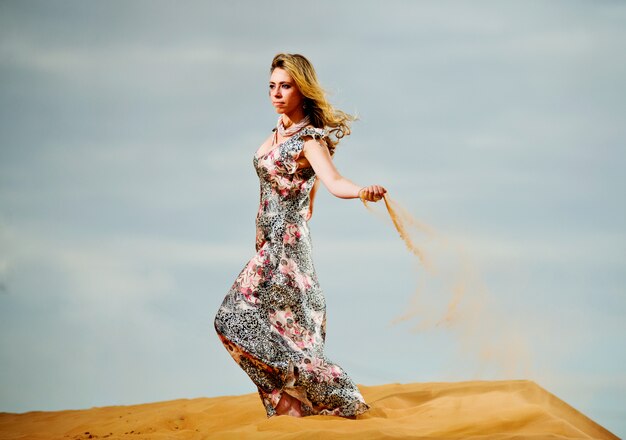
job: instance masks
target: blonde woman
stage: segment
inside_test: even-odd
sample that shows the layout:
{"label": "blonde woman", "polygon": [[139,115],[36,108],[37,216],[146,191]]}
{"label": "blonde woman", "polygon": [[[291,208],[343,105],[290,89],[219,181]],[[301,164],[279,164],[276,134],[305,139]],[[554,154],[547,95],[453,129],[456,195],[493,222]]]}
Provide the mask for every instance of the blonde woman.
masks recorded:
{"label": "blonde woman", "polygon": [[311,243],[308,222],[312,215],[314,198],[320,179],[334,196],[346,199],[358,198],[376,202],[387,192],[382,186],[376,185],[361,187],[341,175],[334,166],[332,158],[340,139],[350,134],[349,125],[355,118],[333,107],[327,100],[311,64],[303,55],[282,53],[275,56],[270,67],[269,97],[279,116],[276,127],[255,153],[253,163],[260,180],[260,203],[256,219],[256,254],[244,267],[224,299],[214,319],[215,330],[229,353],[256,385],[268,417],[279,415],[306,416],[320,414],[354,418],[370,409],[355,383],[341,367],[323,354],[326,331],[326,301],[318,281],[311,256]]}

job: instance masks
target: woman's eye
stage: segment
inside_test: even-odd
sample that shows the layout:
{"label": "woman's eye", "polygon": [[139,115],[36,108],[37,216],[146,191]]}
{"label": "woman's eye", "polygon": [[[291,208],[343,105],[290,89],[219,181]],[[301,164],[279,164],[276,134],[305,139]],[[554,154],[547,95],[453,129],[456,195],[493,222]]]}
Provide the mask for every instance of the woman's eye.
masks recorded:
{"label": "woman's eye", "polygon": [[286,84],[284,84],[283,87],[286,88],[290,88],[290,86]]}

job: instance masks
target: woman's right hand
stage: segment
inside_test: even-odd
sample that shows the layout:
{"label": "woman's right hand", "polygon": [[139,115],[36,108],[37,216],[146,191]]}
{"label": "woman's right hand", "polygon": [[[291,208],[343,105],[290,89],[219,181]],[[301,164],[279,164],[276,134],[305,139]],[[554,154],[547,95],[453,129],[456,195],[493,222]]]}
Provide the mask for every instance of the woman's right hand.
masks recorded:
{"label": "woman's right hand", "polygon": [[358,197],[362,200],[370,201],[372,202],[376,202],[383,198],[383,196],[387,191],[385,188],[379,185],[369,185],[371,186],[364,187],[359,190]]}

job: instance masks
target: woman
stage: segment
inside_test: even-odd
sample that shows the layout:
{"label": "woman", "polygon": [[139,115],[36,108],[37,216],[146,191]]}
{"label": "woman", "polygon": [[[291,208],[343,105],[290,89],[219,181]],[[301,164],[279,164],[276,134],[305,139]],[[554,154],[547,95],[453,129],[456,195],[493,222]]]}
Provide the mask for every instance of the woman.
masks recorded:
{"label": "woman", "polygon": [[274,57],[270,70],[269,96],[279,115],[277,126],[253,156],[253,164],[260,179],[260,204],[256,219],[256,254],[244,267],[224,299],[213,321],[218,336],[230,354],[256,385],[268,417],[286,414],[299,417],[320,414],[353,418],[369,409],[356,385],[343,369],[325,356],[326,304],[311,258],[311,241],[307,221],[311,218],[314,198],[319,178],[333,195],[347,199],[360,198],[374,202],[381,199],[387,190],[378,185],[361,187],[342,176],[333,165],[332,156],[340,139],[350,133],[349,122],[356,119],[331,106],[327,101],[311,63],[300,54],[279,54]]}

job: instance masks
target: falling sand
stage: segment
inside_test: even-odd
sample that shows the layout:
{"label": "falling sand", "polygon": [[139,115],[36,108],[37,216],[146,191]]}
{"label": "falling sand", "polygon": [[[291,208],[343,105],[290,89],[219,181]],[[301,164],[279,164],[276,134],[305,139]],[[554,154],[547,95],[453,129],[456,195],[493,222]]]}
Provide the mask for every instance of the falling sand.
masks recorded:
{"label": "falling sand", "polygon": [[[529,346],[523,332],[515,329],[512,318],[489,309],[490,297],[471,260],[462,247],[449,241],[430,226],[417,220],[397,202],[384,193],[383,198],[389,217],[408,250],[414,256],[418,283],[415,293],[409,299],[409,305],[404,308],[405,312],[393,319],[390,325],[413,320],[419,321],[409,330],[414,333],[446,328],[455,335],[459,344],[458,363],[467,368],[467,357],[477,360],[478,370],[474,372],[474,378],[480,377],[489,369],[491,373],[509,378],[515,374],[527,379],[531,375]],[[367,201],[361,199],[366,208],[382,219],[382,214],[370,206]]]}

